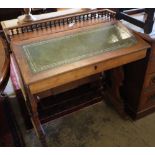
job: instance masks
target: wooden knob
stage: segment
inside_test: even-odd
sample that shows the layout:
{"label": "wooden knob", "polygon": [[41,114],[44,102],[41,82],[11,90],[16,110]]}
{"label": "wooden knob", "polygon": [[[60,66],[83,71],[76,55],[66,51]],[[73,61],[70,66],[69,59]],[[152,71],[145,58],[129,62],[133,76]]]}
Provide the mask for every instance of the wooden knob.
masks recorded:
{"label": "wooden knob", "polygon": [[94,69],[97,70],[97,66],[95,64]]}

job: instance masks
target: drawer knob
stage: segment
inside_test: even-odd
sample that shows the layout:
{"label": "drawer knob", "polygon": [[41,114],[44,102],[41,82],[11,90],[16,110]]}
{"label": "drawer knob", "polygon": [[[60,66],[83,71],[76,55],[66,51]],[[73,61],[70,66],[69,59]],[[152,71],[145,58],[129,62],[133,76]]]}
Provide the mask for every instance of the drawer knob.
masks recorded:
{"label": "drawer knob", "polygon": [[94,69],[97,70],[97,65],[96,66],[95,64]]}

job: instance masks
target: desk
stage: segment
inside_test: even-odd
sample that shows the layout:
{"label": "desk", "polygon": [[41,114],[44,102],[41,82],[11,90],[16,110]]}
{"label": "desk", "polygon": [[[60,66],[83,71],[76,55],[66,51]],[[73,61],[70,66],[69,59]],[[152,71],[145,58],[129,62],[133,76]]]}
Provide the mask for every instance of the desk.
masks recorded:
{"label": "desk", "polygon": [[39,119],[37,108],[37,104],[40,94],[48,90],[56,88],[84,78],[114,68],[119,67],[123,65],[143,58],[146,56],[147,48],[149,48],[149,45],[139,37],[133,34],[118,21],[112,19],[110,21],[108,17],[108,22],[104,22],[102,14],[100,19],[100,14],[96,13],[90,13],[90,15],[95,15],[95,19],[93,18],[88,19],[89,15],[88,11],[83,17],[87,19],[81,22],[79,21],[74,24],[72,23],[67,24],[67,30],[65,24],[63,27],[59,25],[55,27],[55,29],[48,29],[40,30],[32,32],[24,33],[20,33],[12,37],[10,43],[12,51],[21,75],[26,97],[28,101],[27,104],[30,114],[33,125],[43,145],[46,146],[45,134]]}

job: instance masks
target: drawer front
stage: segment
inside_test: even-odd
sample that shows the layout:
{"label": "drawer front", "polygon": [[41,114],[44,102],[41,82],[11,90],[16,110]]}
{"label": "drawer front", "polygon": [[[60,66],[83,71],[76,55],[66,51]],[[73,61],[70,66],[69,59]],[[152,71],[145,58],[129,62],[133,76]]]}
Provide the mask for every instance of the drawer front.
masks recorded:
{"label": "drawer front", "polygon": [[151,58],[149,61],[148,66],[147,73],[154,73],[155,71],[155,58]]}
{"label": "drawer front", "polygon": [[145,110],[153,106],[155,106],[155,89],[149,92],[146,92],[142,93],[140,104],[138,110],[142,110],[140,111]]}
{"label": "drawer front", "polygon": [[155,73],[151,74],[150,74],[146,76],[144,84],[144,88],[151,88],[149,87],[153,88],[151,87],[155,88]]}

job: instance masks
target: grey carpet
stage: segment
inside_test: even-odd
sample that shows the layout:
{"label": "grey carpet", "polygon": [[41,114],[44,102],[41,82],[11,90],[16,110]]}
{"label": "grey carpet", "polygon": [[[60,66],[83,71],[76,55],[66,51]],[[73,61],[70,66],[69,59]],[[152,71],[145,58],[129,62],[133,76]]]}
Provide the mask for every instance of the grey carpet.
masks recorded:
{"label": "grey carpet", "polygon": [[[155,113],[136,121],[132,121],[131,119],[123,120],[115,111],[112,107],[102,102],[93,105],[85,108],[60,118],[56,119],[45,124],[43,126],[47,134],[47,138],[48,146],[105,146],[144,146],[155,146]],[[25,140],[26,146],[41,146],[35,133],[34,130],[26,131],[24,125],[20,112],[17,102],[13,104],[13,106],[17,119]]]}

